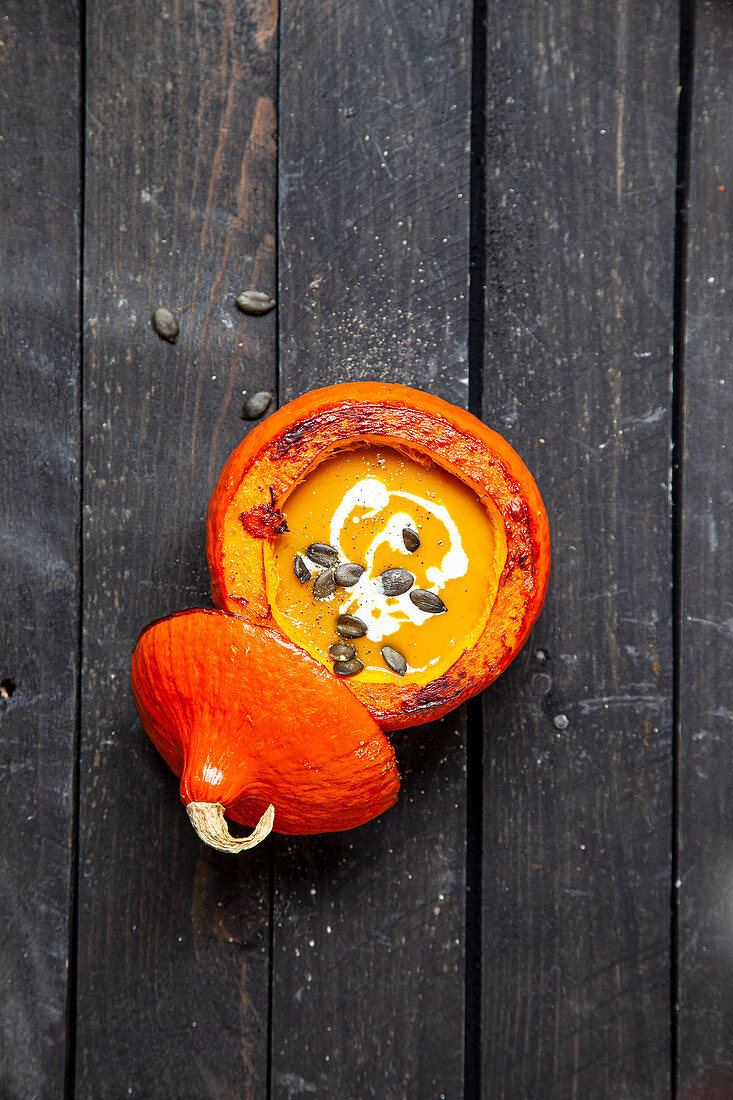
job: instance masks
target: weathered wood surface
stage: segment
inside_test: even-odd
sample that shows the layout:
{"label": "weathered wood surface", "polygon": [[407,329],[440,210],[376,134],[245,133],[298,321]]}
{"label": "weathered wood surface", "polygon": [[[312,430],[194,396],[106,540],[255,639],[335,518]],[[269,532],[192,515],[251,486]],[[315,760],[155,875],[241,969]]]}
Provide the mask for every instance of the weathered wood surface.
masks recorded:
{"label": "weathered wood surface", "polygon": [[2,600],[0,623],[0,952],[0,1096],[20,1099],[63,1095],[67,1036],[67,969],[71,916],[71,863],[78,645],[79,410],[78,405],[79,328],[79,217],[81,166],[79,131],[79,26],[76,5],[10,0],[0,12],[0,343],[2,347],[2,402],[0,504],[0,573]]}
{"label": "weathered wood surface", "polygon": [[731,369],[733,246],[733,13],[730,4],[709,0],[695,4],[692,131],[689,195],[687,309],[683,399],[684,405],[680,647],[679,760],[680,853],[679,860],[679,1066],[682,1095],[713,1096],[713,1082],[726,1080],[721,1096],[733,1093],[733,804],[730,792],[733,773],[732,719],[733,611],[731,492],[733,485],[733,452],[730,427],[733,420],[733,373]]}
{"label": "weathered wood surface", "polygon": [[483,980],[483,1089],[488,1097],[631,1097],[668,1095],[670,1073],[670,915],[672,634],[671,611],[670,443],[678,12],[676,3],[499,3],[489,10],[486,167],[488,242],[485,420],[507,435],[535,472],[551,518],[554,560],[548,601],[530,642],[508,673],[485,696],[485,782]]}
{"label": "weathered wood surface", "polygon": [[[148,621],[184,606],[209,604],[203,540],[205,507],[219,469],[245,429],[240,417],[243,390],[270,389],[275,381],[275,317],[247,318],[235,309],[234,296],[247,286],[274,286],[276,5],[256,2],[112,5],[94,0],[87,4],[87,123],[85,267],[84,631],[77,1097],[262,1097],[266,1090],[269,941],[269,857],[266,849],[243,861],[218,855],[198,842],[179,803],[175,781],[145,739],[129,690],[129,659],[137,634]],[[161,341],[150,328],[151,311],[161,304],[180,310],[181,335],[175,347]]]}
{"label": "weathered wood surface", "polygon": [[[172,779],[144,737],[129,694],[128,661],[138,631],[154,616],[209,601],[203,549],[204,508],[221,464],[242,435],[242,390],[279,389],[282,402],[313,386],[356,377],[405,380],[465,405],[468,399],[471,4],[281,0],[261,0],[89,3],[10,2],[0,14],[0,331],[3,340],[2,621],[0,732],[2,913],[0,1095],[13,1097],[106,1096],[296,1097],[663,1096],[677,1067],[682,1097],[708,1097],[733,1064],[730,781],[730,459],[731,93],[733,14],[724,0],[693,0],[695,35],[686,335],[681,377],[680,588],[671,592],[670,397],[679,12],[672,0],[489,4],[486,67],[486,278],[484,414],[534,468],[552,518],[555,562],[547,607],[524,653],[484,698],[482,1015],[466,1027],[467,878],[467,715],[394,738],[405,781],[399,807],[351,835],[273,841],[241,862],[210,854],[191,833]],[[679,922],[671,923],[672,597],[680,610],[678,664]],[[79,357],[80,43],[86,32],[84,347]],[[233,296],[247,285],[274,291],[279,263],[279,312],[256,320],[237,313]],[[74,937],[74,785],[78,676],[82,652],[77,933]],[[181,339],[171,347],[152,334],[150,312],[161,303],[181,310]],[[473,255],[482,256],[482,224],[473,209]],[[80,453],[79,386],[83,374],[83,449]],[[680,1004],[674,1043],[670,1013],[675,992]]]}
{"label": "weathered wood surface", "polygon": [[[468,394],[469,129],[471,5],[455,2],[351,4],[286,0],[281,6],[280,160],[280,399],[343,380],[370,379],[408,382],[465,405]],[[399,805],[378,821],[348,835],[278,842],[276,855],[272,1025],[272,1096],[434,1097],[462,1095],[465,901],[465,714],[460,711],[439,724],[398,735],[394,740],[404,779]]]}

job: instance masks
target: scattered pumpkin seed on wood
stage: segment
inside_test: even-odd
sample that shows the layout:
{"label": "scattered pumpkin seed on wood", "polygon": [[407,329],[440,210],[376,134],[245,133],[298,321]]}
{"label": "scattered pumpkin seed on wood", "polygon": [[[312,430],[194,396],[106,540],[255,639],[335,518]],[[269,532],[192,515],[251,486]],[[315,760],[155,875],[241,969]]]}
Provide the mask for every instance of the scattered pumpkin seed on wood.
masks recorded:
{"label": "scattered pumpkin seed on wood", "polygon": [[335,574],[335,580],[338,587],[346,588],[351,587],[357,583],[365,569],[359,565],[351,563],[343,563],[337,567]]}
{"label": "scattered pumpkin seed on wood", "polygon": [[310,581],[312,575],[305,563],[300,555],[295,555],[293,565],[295,575],[302,585]]}
{"label": "scattered pumpkin seed on wood", "polygon": [[260,418],[268,408],[272,400],[272,394],[268,391],[260,391],[249,397],[246,398],[242,413],[242,419],[249,420],[255,420]]}
{"label": "scattered pumpkin seed on wood", "polygon": [[349,660],[356,656],[356,651],[353,646],[343,643],[336,643],[329,647],[329,654],[334,662]]}
{"label": "scattered pumpkin seed on wood", "polygon": [[446,605],[438,595],[429,591],[416,589],[410,592],[410,599],[412,603],[425,613],[438,614],[447,611]]}
{"label": "scattered pumpkin seed on wood", "polygon": [[405,527],[402,531],[403,542],[408,552],[413,553],[420,547],[421,543],[420,537],[416,531],[409,527]]}
{"label": "scattered pumpkin seed on wood", "polygon": [[316,564],[324,566],[336,566],[339,560],[339,556],[337,550],[329,544],[321,543],[315,543],[309,545],[306,550],[306,555],[310,560]]}
{"label": "scattered pumpkin seed on wood", "polygon": [[381,574],[381,582],[384,593],[388,596],[398,596],[408,591],[414,585],[415,577],[408,571],[401,568],[389,568]]}
{"label": "scattered pumpkin seed on wood", "polygon": [[244,313],[250,315],[262,315],[267,313],[275,307],[276,301],[272,296],[265,292],[257,290],[248,290],[239,294],[236,299],[236,306]]}
{"label": "scattered pumpkin seed on wood", "polygon": [[325,599],[334,594],[336,586],[334,578],[334,570],[332,568],[322,571],[316,578],[313,585],[313,596],[317,599]]}
{"label": "scattered pumpkin seed on wood", "polygon": [[392,647],[388,646],[384,646],[381,650],[382,657],[389,668],[400,676],[404,676],[407,670],[407,663],[403,655]]}
{"label": "scattered pumpkin seed on wood", "polygon": [[156,333],[163,339],[171,343],[175,343],[179,335],[179,324],[177,319],[171,311],[163,307],[157,307],[152,314],[152,325]]}
{"label": "scattered pumpkin seed on wood", "polygon": [[360,673],[364,668],[364,664],[356,657],[349,660],[337,661],[333,667],[333,671],[340,676],[350,676]]}
{"label": "scattered pumpkin seed on wood", "polygon": [[343,638],[354,639],[362,637],[367,634],[367,626],[362,620],[355,616],[345,614],[338,617],[336,628],[338,635]]}

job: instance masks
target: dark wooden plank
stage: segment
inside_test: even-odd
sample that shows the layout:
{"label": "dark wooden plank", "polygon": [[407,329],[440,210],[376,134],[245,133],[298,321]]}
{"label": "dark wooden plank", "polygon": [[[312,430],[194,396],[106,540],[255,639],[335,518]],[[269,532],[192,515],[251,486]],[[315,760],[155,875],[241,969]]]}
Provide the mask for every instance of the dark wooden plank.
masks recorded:
{"label": "dark wooden plank", "polygon": [[483,987],[483,1088],[489,1096],[628,1097],[667,1095],[670,1069],[671,624],[670,445],[678,11],[677,3],[497,1],[490,6],[487,163],[489,240],[485,420],[509,437],[535,472],[550,514],[554,563],[548,602],[533,636],[515,665],[486,695]]}
{"label": "dark wooden plank", "polygon": [[730,670],[733,659],[733,585],[730,568],[733,545],[731,517],[733,386],[730,351],[733,323],[730,298],[733,275],[733,72],[733,7],[711,0],[696,4],[688,235],[687,321],[684,366],[684,427],[682,517],[679,740],[680,842],[679,871],[679,1069],[683,1095],[696,1084],[695,1096],[711,1096],[719,1067],[728,1068],[721,1096],[733,1091],[733,993],[731,963],[733,837],[731,803],[733,692]]}
{"label": "dark wooden plank", "polygon": [[[80,1097],[261,1097],[265,1092],[269,947],[269,857],[267,851],[239,861],[217,855],[195,838],[177,797],[176,782],[148,744],[137,719],[129,688],[129,658],[137,633],[150,620],[184,606],[209,603],[204,553],[204,516],[209,494],[224,460],[245,430],[240,418],[243,390],[270,388],[274,382],[275,318],[245,318],[234,306],[235,293],[248,286],[274,286],[276,6],[250,0],[218,5],[187,0],[164,6],[138,1],[122,5],[88,2],[84,578],[84,667],[81,817],[80,959],[77,1092]],[[181,337],[174,347],[156,338],[150,326],[151,310],[160,303],[181,309]]]}
{"label": "dark wooden plank", "polygon": [[[288,0],[281,7],[280,157],[280,376],[283,401],[315,386],[356,379],[405,381],[464,405],[467,399],[469,134],[471,5],[457,2],[349,4]],[[277,842],[273,983],[272,1096],[431,1097],[462,1095],[465,895],[465,717],[461,711],[437,725],[394,737],[404,781],[400,804],[378,821],[351,833]]]}
{"label": "dark wooden plank", "polygon": [[20,1099],[63,1095],[72,864],[72,826],[78,656],[79,362],[80,33],[77,4],[10,0],[0,14],[0,336],[3,350],[0,505],[2,608],[0,627],[0,838],[1,983],[0,1026],[0,1095]]}

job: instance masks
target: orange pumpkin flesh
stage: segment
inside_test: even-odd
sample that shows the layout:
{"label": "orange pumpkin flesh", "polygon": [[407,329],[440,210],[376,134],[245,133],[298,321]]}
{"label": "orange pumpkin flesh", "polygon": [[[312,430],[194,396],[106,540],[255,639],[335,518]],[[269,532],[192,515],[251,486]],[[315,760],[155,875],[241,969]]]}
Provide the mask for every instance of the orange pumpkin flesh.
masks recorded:
{"label": "orange pumpkin flesh", "polygon": [[543,605],[550,565],[549,527],[542,499],[527,468],[505,440],[468,413],[433,396],[404,386],[357,382],[311,392],[285,406],[252,431],[228,459],[211,498],[207,521],[207,555],[215,604],[260,626],[277,630],[265,572],[287,523],[287,498],[312,470],[338,453],[360,447],[387,447],[419,461],[436,464],[473,490],[493,523],[499,517],[505,541],[499,548],[502,567],[493,602],[487,601],[485,620],[477,638],[468,640],[451,666],[429,682],[374,682],[355,675],[344,682],[384,729],[395,729],[433,720],[482,690],[506,668],[523,644]]}
{"label": "orange pumpkin flesh", "polygon": [[[157,621],[143,631],[134,650],[131,674],[133,693],[141,721],[153,743],[180,780],[180,794],[195,827],[206,842],[229,852],[252,846],[273,828],[280,833],[303,834],[350,829],[371,819],[395,803],[400,785],[393,749],[368,712],[326,668],[279,634],[220,611],[188,610]],[[236,841],[227,831],[223,815],[257,830],[252,837]]]}

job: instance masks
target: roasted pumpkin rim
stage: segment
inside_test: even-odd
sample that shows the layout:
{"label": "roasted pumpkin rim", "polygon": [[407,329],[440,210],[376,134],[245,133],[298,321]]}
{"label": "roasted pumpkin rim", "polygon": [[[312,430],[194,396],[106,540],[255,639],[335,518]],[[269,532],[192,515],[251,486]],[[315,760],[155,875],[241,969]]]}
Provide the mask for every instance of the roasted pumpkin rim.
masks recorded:
{"label": "roasted pumpkin rim", "polygon": [[422,454],[475,490],[481,500],[488,498],[503,520],[507,546],[506,558],[495,600],[480,637],[445,673],[427,685],[381,684],[351,680],[348,686],[385,729],[405,727],[436,718],[482,690],[504,670],[522,646],[541,609],[548,582],[550,558],[549,526],[544,505],[532,475],[508,442],[469,413],[427,393],[399,385],[376,383],[346,383],[305,394],[276,412],[247,436],[227,461],[211,498],[207,519],[207,553],[215,605],[278,631],[266,591],[264,540],[274,538],[282,517],[279,506],[316,465],[344,447],[375,443]]}

